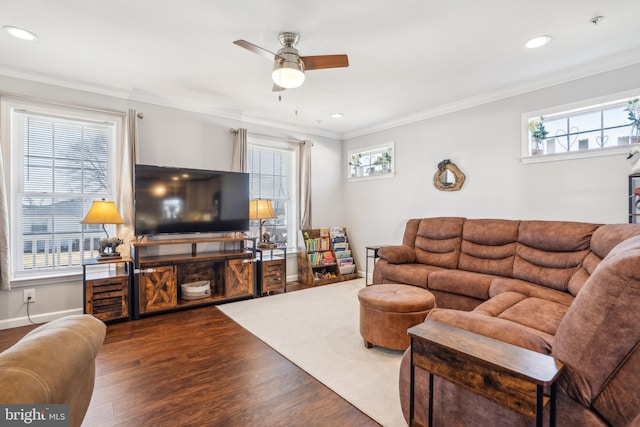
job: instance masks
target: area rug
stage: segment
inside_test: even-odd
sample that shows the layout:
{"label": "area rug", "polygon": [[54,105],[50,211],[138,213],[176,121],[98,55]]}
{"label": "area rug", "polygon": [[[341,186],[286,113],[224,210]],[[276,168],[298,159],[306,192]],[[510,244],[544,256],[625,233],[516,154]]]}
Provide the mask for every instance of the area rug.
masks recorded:
{"label": "area rug", "polygon": [[365,286],[364,278],[345,282],[217,306],[228,316],[305,371],[385,427],[406,426],[400,407],[398,388],[398,375],[402,352],[374,347],[366,350],[359,332],[359,314],[358,291]]}

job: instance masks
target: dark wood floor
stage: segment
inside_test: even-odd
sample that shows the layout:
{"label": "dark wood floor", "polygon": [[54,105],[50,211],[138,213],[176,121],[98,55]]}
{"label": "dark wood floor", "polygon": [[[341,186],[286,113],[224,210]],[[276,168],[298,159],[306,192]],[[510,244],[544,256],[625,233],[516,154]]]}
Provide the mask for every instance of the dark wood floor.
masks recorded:
{"label": "dark wood floor", "polygon": [[[241,327],[213,306],[109,325],[105,342],[98,356],[96,382],[93,398],[83,426],[368,426],[377,426],[377,423]],[[0,332],[0,351],[11,345],[33,327],[22,327]]]}

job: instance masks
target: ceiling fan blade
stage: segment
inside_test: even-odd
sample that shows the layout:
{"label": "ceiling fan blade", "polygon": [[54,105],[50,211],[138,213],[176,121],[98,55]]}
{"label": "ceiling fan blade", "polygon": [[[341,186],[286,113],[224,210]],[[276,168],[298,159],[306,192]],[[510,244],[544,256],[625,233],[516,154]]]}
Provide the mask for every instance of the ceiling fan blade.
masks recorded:
{"label": "ceiling fan blade", "polygon": [[304,62],[305,70],[311,70],[332,68],[347,67],[349,66],[348,57],[346,54],[341,54],[337,55],[329,55],[311,56],[299,57]]}
{"label": "ceiling fan blade", "polygon": [[237,40],[232,43],[237,45],[261,56],[271,61],[275,61],[274,60],[277,56],[277,55],[263,48],[244,40]]}
{"label": "ceiling fan blade", "polygon": [[274,83],[272,90],[272,92],[280,92],[286,90],[285,88],[281,87]]}

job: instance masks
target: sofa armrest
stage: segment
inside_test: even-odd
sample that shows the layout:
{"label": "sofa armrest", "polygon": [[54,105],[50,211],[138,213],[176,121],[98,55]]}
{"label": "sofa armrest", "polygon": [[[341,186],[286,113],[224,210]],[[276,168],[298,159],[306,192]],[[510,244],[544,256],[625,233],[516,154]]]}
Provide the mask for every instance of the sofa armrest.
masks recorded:
{"label": "sofa armrest", "polygon": [[378,256],[392,264],[402,264],[415,263],[416,259],[416,255],[414,249],[406,245],[399,245],[395,246],[387,246],[383,247],[378,250]]}
{"label": "sofa armrest", "polygon": [[7,404],[69,404],[69,426],[80,426],[88,408],[93,391],[95,376],[95,360],[104,341],[106,330],[105,324],[93,316],[84,314],[68,316],[46,323],[31,331],[14,345],[0,354],[0,402]]}

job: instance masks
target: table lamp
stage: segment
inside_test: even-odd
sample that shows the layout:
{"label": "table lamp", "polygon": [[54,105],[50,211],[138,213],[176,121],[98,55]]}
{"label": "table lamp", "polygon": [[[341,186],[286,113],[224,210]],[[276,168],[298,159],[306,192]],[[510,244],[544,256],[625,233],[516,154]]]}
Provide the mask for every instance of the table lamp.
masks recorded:
{"label": "table lamp", "polygon": [[276,245],[269,240],[270,236],[267,232],[263,232],[263,228],[264,222],[268,219],[273,219],[278,218],[273,209],[272,201],[268,199],[255,199],[249,201],[249,212],[251,220],[259,220],[260,226],[260,236],[261,240],[258,244],[258,248],[272,248]]}
{"label": "table lamp", "polygon": [[110,259],[119,258],[120,254],[115,249],[124,242],[116,237],[110,239],[106,229],[105,224],[125,224],[117,209],[114,202],[103,199],[99,201],[93,201],[92,205],[87,214],[81,223],[86,224],[101,224],[107,237],[99,241],[99,254],[97,259]]}

